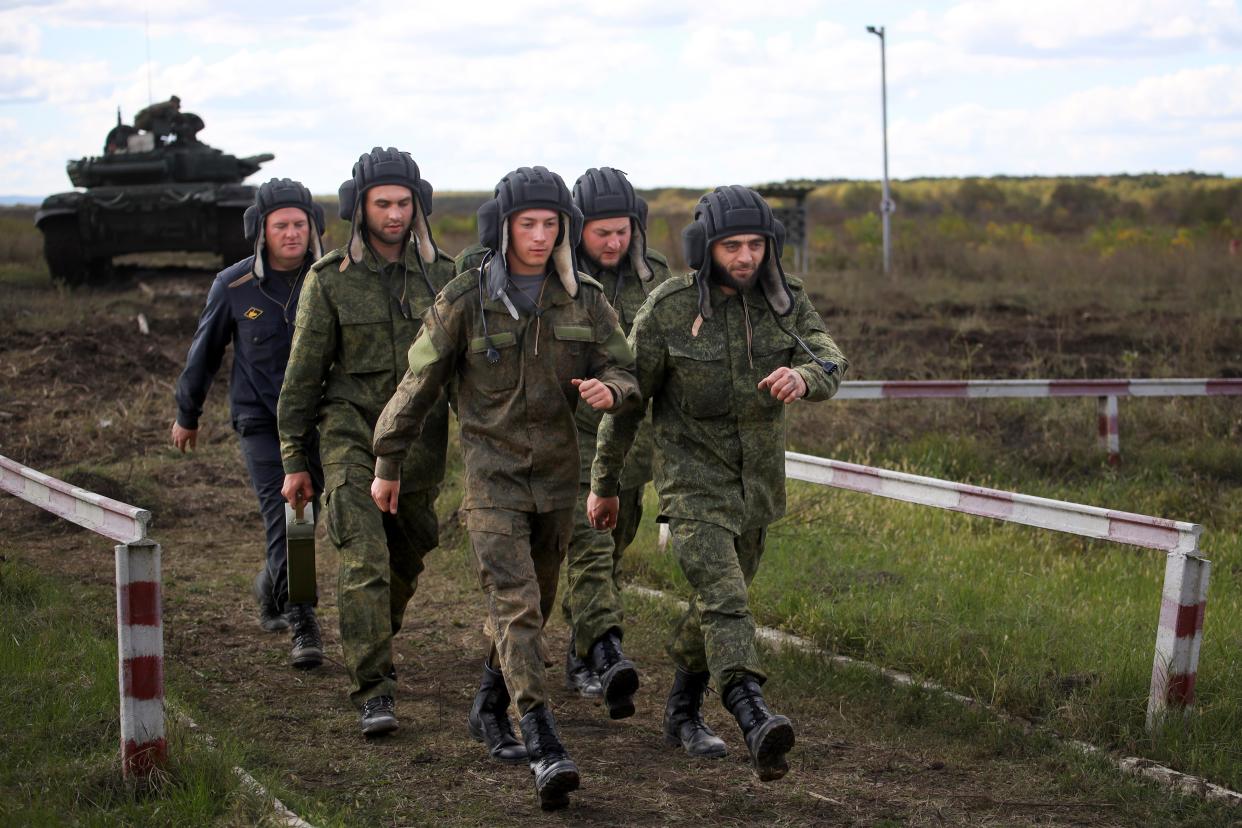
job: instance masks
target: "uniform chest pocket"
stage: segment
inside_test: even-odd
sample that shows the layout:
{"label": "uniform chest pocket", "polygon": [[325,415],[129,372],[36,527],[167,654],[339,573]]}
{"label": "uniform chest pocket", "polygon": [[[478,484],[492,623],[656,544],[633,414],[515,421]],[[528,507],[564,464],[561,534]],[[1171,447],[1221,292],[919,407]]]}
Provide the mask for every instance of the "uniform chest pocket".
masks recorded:
{"label": "uniform chest pocket", "polygon": [[393,370],[393,348],[391,324],[385,308],[342,306],[339,312],[341,338],[338,358],[346,372],[353,374],[363,374]]}
{"label": "uniform chest pocket", "polygon": [[245,351],[261,355],[266,355],[279,351],[283,345],[287,350],[288,344],[288,337],[281,334],[285,332],[278,319],[276,323],[262,323],[246,322],[240,325],[238,331],[239,344]]}
{"label": "uniform chest pocket", "polygon": [[669,350],[678,402],[683,412],[694,418],[709,418],[722,416],[731,412],[731,378],[724,353],[723,342],[702,341],[693,343],[669,343]]}
{"label": "uniform chest pocket", "polygon": [[588,367],[588,350],[594,342],[593,333],[590,327],[583,325],[555,325],[554,330],[554,337],[556,344],[558,378],[563,384],[574,378],[585,378]]}
{"label": "uniform chest pocket", "polygon": [[499,358],[496,362],[490,362],[487,357],[488,337],[476,337],[471,339],[467,365],[469,372],[466,382],[486,392],[499,392],[509,390],[516,386],[520,375],[521,349],[517,347],[518,341],[515,333],[507,331],[490,334],[490,347],[494,349]]}

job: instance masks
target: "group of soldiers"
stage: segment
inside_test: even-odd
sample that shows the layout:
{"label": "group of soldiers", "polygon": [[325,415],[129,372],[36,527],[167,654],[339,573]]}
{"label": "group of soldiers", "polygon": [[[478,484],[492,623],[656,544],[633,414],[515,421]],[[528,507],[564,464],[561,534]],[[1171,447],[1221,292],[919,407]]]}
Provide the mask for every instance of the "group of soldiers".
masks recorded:
{"label": "group of soldiers", "polygon": [[[579,772],[560,738],[547,689],[544,626],[553,612],[562,563],[569,585],[561,607],[572,632],[565,662],[565,684],[621,720],[634,714],[639,671],[622,650],[625,623],[618,581],[619,563],[640,522],[644,487],[653,477],[677,562],[695,593],[668,644],[676,669],[664,712],[664,738],[695,757],[722,757],[727,747],[702,719],[703,695],[712,681],[741,729],[756,774],[765,781],[783,777],[795,736],[791,721],[766,707],[747,593],[763,552],[767,525],[784,513],[785,404],[831,397],[847,364],[797,279],[781,269],[784,229],[757,192],[734,185],[703,195],[682,238],[690,273],[672,276],[666,258],[646,244],[647,205],[616,168],[591,168],[572,187],[543,166],[521,167],[504,176],[478,214],[479,241],[452,260],[435,245],[429,220],[433,191],[409,153],[378,147],[360,157],[340,189],[340,216],[351,225],[346,245],[322,255],[323,210],[299,182],[276,178],[261,186],[245,220],[255,254],[223,271],[213,284],[178,387],[172,442],[183,450],[194,446],[203,402],[229,342],[235,348],[230,390],[232,418],[267,527],[267,556],[253,586],[264,630],[292,629],[292,665],[308,669],[323,662],[323,649],[313,604],[288,604],[283,505],[322,501],[327,538],[340,557],[338,604],[341,643],[363,734],[373,738],[397,729],[392,643],[439,531],[434,505],[445,473],[449,409],[457,416],[464,459],[463,513],[485,600],[486,652],[480,685],[467,717],[468,731],[500,763],[529,764],[542,808],[560,808],[579,784]],[[513,703],[520,717],[518,739],[507,712]]]}

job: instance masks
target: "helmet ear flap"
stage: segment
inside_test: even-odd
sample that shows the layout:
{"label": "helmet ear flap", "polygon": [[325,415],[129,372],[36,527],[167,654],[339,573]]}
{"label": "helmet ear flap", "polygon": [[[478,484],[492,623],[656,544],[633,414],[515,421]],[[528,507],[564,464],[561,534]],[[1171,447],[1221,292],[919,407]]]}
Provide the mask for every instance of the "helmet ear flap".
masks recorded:
{"label": "helmet ear flap", "polygon": [[786,238],[786,229],[784,225],[780,220],[773,218],[775,255],[778,260],[783,256],[783,249]]}
{"label": "helmet ear flap", "polygon": [[322,235],[325,229],[325,212],[323,206],[316,202],[312,202],[311,207],[311,218],[319,234]]}
{"label": "helmet ear flap", "polygon": [[696,271],[701,269],[706,259],[706,247],[707,235],[705,225],[700,221],[694,221],[685,227],[682,233],[683,253],[688,267]]}
{"label": "helmet ear flap", "polygon": [[500,205],[498,200],[493,198],[481,205],[477,212],[478,235],[480,243],[485,247],[494,250],[498,250],[500,243]]}
{"label": "helmet ear flap", "polygon": [[343,220],[348,221],[352,221],[355,209],[355,205],[357,196],[357,189],[355,180],[351,178],[342,183],[338,191],[339,205],[339,217]]}
{"label": "helmet ear flap", "polygon": [[635,213],[637,217],[639,225],[645,230],[647,226],[648,210],[648,204],[642,197],[635,195]]}
{"label": "helmet ear flap", "polygon": [[585,221],[583,212],[577,205],[570,202],[568,206],[570,221],[570,227],[568,228],[570,233],[570,243],[572,247],[575,247],[581,242]]}
{"label": "helmet ear flap", "polygon": [[245,238],[252,243],[256,239],[258,234],[260,214],[257,205],[252,205],[246,208],[243,217],[243,225]]}
{"label": "helmet ear flap", "polygon": [[426,216],[432,214],[433,187],[429,182],[420,178],[418,181],[418,191],[417,196],[423,211]]}

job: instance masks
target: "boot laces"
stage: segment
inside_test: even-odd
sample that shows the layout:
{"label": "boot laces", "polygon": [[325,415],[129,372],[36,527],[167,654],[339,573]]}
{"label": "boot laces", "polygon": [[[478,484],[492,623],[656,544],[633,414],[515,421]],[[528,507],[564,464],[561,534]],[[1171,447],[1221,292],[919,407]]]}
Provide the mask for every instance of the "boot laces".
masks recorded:
{"label": "boot laces", "polygon": [[378,696],[367,700],[364,703],[362,710],[363,717],[368,718],[380,712],[387,712],[391,713],[394,709],[392,697],[388,696]]}

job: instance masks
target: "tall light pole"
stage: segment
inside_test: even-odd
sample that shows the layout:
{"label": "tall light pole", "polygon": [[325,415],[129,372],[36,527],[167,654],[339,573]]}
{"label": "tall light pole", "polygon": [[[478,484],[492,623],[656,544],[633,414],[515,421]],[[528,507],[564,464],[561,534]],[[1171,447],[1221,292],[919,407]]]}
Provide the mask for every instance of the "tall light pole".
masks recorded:
{"label": "tall light pole", "polygon": [[890,192],[888,170],[886,80],[885,27],[868,26],[867,31],[879,37],[881,48],[881,74],[883,145],[883,173],[881,210],[883,238],[883,268],[886,275],[891,272],[891,240],[890,217],[895,208]]}

